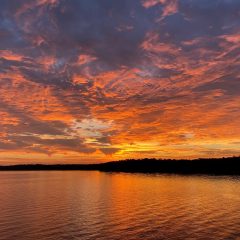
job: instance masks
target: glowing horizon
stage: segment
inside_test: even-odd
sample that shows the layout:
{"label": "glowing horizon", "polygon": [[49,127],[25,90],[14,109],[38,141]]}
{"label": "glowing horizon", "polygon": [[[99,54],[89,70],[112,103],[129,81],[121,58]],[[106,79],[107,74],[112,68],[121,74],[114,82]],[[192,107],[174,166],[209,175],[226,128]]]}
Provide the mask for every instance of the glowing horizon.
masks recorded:
{"label": "glowing horizon", "polygon": [[240,155],[240,0],[230,0],[194,1],[188,0],[134,0],[130,1],[94,0],[35,0],[13,1],[2,0],[0,6],[0,165],[12,163],[89,163],[132,158],[182,158],[217,157]]}

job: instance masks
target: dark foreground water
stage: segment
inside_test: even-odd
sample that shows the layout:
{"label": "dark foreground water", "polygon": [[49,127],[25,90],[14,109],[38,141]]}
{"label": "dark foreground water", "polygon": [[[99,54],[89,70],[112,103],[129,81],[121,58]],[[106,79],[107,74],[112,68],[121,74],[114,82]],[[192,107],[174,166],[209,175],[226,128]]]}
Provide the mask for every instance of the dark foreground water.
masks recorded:
{"label": "dark foreground water", "polygon": [[240,239],[240,178],[235,177],[217,177],[158,175],[111,173],[77,171],[53,172],[47,171],[45,172],[0,172],[0,239],[4,240],[53,239],[51,240],[66,239],[112,239],[130,240],[149,239],[177,239],[181,240],[188,239]]}

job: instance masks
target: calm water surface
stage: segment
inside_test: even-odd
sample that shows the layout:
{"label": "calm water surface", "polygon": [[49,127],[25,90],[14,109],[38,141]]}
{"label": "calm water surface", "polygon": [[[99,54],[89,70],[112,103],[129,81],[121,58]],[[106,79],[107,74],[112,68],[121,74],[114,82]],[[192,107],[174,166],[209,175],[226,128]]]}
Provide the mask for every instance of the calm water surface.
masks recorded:
{"label": "calm water surface", "polygon": [[240,239],[240,177],[216,177],[161,175],[110,173],[75,171],[43,172],[0,172],[0,240],[26,240],[31,239],[36,240],[41,239],[45,240],[72,239],[92,240],[99,239],[143,240],[154,239],[177,239],[181,240],[188,239]]}

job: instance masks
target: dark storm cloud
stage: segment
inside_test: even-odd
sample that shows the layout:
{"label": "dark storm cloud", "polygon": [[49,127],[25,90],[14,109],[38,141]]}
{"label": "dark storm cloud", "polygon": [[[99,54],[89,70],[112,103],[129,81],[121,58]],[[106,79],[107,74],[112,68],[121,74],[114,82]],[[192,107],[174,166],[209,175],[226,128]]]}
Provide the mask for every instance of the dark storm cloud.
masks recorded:
{"label": "dark storm cloud", "polygon": [[102,2],[85,0],[81,1],[71,0],[73,1],[62,1],[57,9],[53,12],[54,18],[57,24],[59,33],[64,42],[64,47],[69,48],[76,47],[83,48],[83,51],[93,54],[107,67],[115,67],[127,64],[134,64],[140,57],[138,46],[144,38],[145,32],[148,29],[154,24],[154,18],[157,14],[156,10],[148,12],[144,9],[139,1],[109,1],[103,0]]}
{"label": "dark storm cloud", "polygon": [[[89,54],[96,57],[96,61],[89,64],[92,75],[100,72],[110,70],[124,66],[133,67],[143,64],[143,53],[140,46],[149,30],[160,34],[159,42],[172,42],[180,46],[182,42],[205,36],[211,37],[234,31],[238,26],[238,10],[240,6],[239,1],[200,1],[179,0],[178,5],[178,11],[171,15],[167,16],[159,22],[163,8],[161,4],[147,9],[143,7],[141,1],[110,1],[84,0],[80,1],[74,0],[60,0],[52,4],[40,4],[41,1],[2,1],[1,20],[0,26],[8,32],[7,41],[8,46],[2,48],[12,48],[24,55],[26,54],[32,57],[52,55],[56,58],[55,66],[46,71],[40,66],[33,68],[20,68],[24,75],[33,81],[57,85],[65,87],[71,87],[72,73],[84,72],[84,66],[73,66],[80,54]],[[158,76],[171,75],[178,70],[160,69]],[[213,40],[210,49],[218,49],[217,44]],[[11,40],[17,41],[26,45],[19,45]],[[174,61],[174,57],[168,60]],[[3,37],[1,43],[5,42]]]}
{"label": "dark storm cloud", "polygon": [[115,153],[119,151],[121,149],[117,148],[100,148],[100,151],[107,155],[110,155]]}
{"label": "dark storm cloud", "polygon": [[38,83],[40,83],[48,85],[57,85],[58,87],[65,88],[71,87],[72,85],[69,74],[67,72],[59,73],[54,71],[52,72],[45,72],[40,69],[31,69],[22,67],[20,70],[25,77],[29,80]]}
{"label": "dark storm cloud", "polygon": [[1,38],[0,45],[0,50],[5,49],[12,48],[16,49],[17,48],[21,48],[27,46],[27,42],[25,41],[24,36],[20,30],[17,26],[15,20],[11,17],[13,17],[6,7],[7,4],[4,4],[5,1],[1,1],[0,6],[1,7],[0,14],[0,40]]}
{"label": "dark storm cloud", "polygon": [[30,68],[37,66],[31,62],[31,59],[26,59],[28,58],[21,60],[23,61],[9,60],[5,59],[0,57],[0,72],[14,71],[14,69],[19,69],[21,72],[21,69],[32,69]]}
{"label": "dark storm cloud", "polygon": [[194,89],[196,91],[205,91],[218,90],[222,90],[228,95],[239,95],[240,89],[240,77],[236,77],[235,75],[227,75],[229,76],[224,76],[212,82],[204,84]]}
{"label": "dark storm cloud", "polygon": [[172,15],[165,17],[160,23],[157,27],[156,31],[160,33],[162,42],[170,42],[174,43],[178,45],[183,41],[191,40],[199,37],[203,37],[208,36],[209,38],[218,36],[224,33],[233,33],[239,29],[239,14],[240,2],[237,0],[227,0],[213,1],[205,0],[199,1],[183,0],[179,0],[178,5],[178,12]]}
{"label": "dark storm cloud", "polygon": [[235,30],[239,28],[239,20],[238,22],[239,14],[240,2],[237,0],[227,0],[213,1],[203,0],[199,1],[183,0],[179,0],[179,10],[184,16],[195,24],[195,29],[191,29],[194,33],[199,32],[199,35],[207,34],[208,36],[217,35],[225,31],[229,32],[230,31]]}
{"label": "dark storm cloud", "polygon": [[[141,53],[138,48],[145,35],[145,32],[155,24],[154,20],[159,15],[159,8],[154,8],[151,10],[147,10],[142,6],[140,1],[110,1],[104,0],[100,2],[96,0],[84,0],[80,1],[72,0],[67,1],[60,1],[53,7],[46,6],[34,7],[31,1],[18,1],[3,1],[2,6],[3,19],[0,24],[11,33],[13,36],[17,34],[28,43],[40,37],[44,40],[38,47],[39,49],[33,49],[32,55],[39,51],[47,51],[54,52],[57,56],[74,60],[75,54],[86,53],[90,53],[96,56],[100,61],[100,63],[104,68],[109,69],[125,65],[133,65],[140,60]],[[21,12],[19,9],[24,7],[23,3],[30,6],[26,10]],[[9,20],[8,16],[13,18]]]}
{"label": "dark storm cloud", "polygon": [[68,150],[76,152],[87,153],[92,153],[96,151],[96,149],[94,148],[89,147],[83,143],[83,142],[80,138],[68,139],[61,138],[57,139],[43,139],[33,135],[14,135],[6,138],[4,142],[0,140],[0,150],[15,150],[23,148],[27,150],[34,150],[34,152],[45,153],[52,153],[56,152],[56,149],[54,150],[48,150],[51,149],[56,148],[60,151],[64,150]]}

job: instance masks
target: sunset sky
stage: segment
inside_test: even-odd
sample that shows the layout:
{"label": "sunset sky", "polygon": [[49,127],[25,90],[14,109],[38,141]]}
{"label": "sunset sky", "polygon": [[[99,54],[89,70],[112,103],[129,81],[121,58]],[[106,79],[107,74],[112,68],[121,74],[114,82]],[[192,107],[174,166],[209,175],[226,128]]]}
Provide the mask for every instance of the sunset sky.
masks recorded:
{"label": "sunset sky", "polygon": [[160,158],[183,158],[216,157],[240,155],[240,0],[234,0],[10,0],[0,0],[0,165],[22,163],[91,163],[131,158],[155,157]]}

